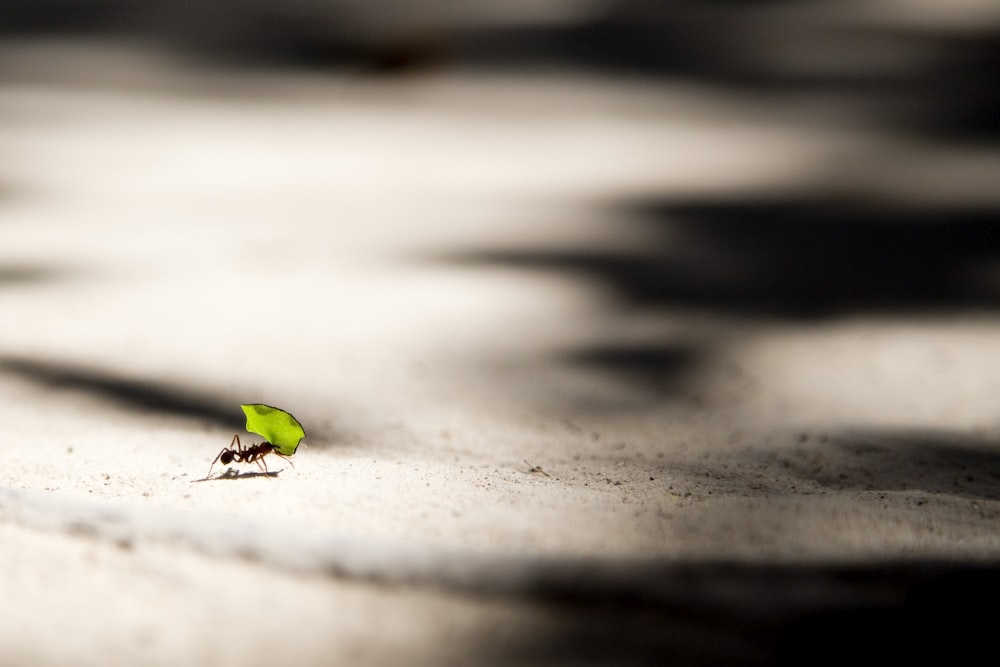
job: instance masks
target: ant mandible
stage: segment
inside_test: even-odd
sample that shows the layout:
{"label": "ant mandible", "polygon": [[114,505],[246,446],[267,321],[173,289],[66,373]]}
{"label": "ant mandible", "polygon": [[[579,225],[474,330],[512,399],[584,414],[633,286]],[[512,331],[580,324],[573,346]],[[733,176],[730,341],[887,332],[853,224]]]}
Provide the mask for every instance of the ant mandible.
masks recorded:
{"label": "ant mandible", "polygon": [[229,447],[223,448],[213,461],[205,479],[209,478],[216,462],[221,461],[223,465],[228,465],[235,461],[241,463],[257,463],[269,478],[270,473],[264,460],[265,456],[272,453],[283,458],[291,463],[288,457],[277,451],[274,445],[268,442],[263,442],[245,447],[241,444],[238,433],[234,435]]}

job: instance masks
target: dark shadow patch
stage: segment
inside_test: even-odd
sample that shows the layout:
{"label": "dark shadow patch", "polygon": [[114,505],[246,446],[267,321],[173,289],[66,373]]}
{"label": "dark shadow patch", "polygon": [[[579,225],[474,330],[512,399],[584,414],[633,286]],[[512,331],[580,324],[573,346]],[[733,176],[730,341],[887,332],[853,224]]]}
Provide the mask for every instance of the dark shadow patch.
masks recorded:
{"label": "dark shadow patch", "polygon": [[118,376],[99,369],[11,356],[0,356],[0,373],[16,376],[50,388],[82,392],[102,398],[130,410],[156,413],[195,419],[240,431],[243,425],[239,418],[238,401],[224,401],[181,387],[150,381],[140,380]]}
{"label": "dark shadow patch", "polygon": [[692,202],[649,207],[648,211],[661,221],[677,220],[682,235],[700,251],[731,267],[732,276],[721,272],[704,280],[704,298],[726,308],[794,316],[827,315],[863,311],[892,312],[965,308],[997,308],[997,286],[986,283],[974,270],[987,265],[995,269],[1000,252],[1000,218],[997,210],[961,209],[944,210],[883,206],[868,202],[817,197],[809,199],[736,202]]}
{"label": "dark shadow patch", "polygon": [[693,372],[701,360],[701,355],[695,346],[683,345],[637,343],[630,345],[606,345],[594,346],[574,351],[562,357],[566,362],[585,368],[590,368],[609,373],[623,380],[657,394],[668,394],[682,386],[689,373]]}
{"label": "dark shadow patch", "polygon": [[760,97],[803,98],[830,108],[848,105],[867,109],[864,118],[891,133],[969,142],[1000,140],[1000,95],[993,84],[1000,61],[1000,32],[994,29],[964,30],[943,24],[872,26],[849,9],[820,16],[801,11],[803,3],[773,3],[761,12],[763,3],[693,2],[677,3],[624,3],[579,20],[557,24],[487,27],[465,31],[463,38],[465,61],[481,66],[514,69],[553,65],[651,79],[687,80]]}
{"label": "dark shadow patch", "polygon": [[895,95],[900,112],[886,119],[884,126],[889,129],[931,139],[958,142],[982,149],[984,145],[998,148],[1000,140],[1000,91],[994,83],[1000,64],[1000,31],[995,29],[972,32],[942,32],[923,36],[928,52],[937,55],[927,66],[913,71],[897,83],[875,93]]}
{"label": "dark shadow patch", "polygon": [[46,283],[67,277],[67,272],[44,267],[28,265],[0,265],[0,288],[19,286],[27,286]]}
{"label": "dark shadow patch", "polygon": [[38,2],[13,0],[6,3],[0,15],[0,34],[11,34],[19,36],[34,35],[110,32],[127,27],[127,23],[123,23],[122,18],[126,13],[124,3],[109,2],[102,0],[87,0],[72,3],[44,1]]}
{"label": "dark shadow patch", "polygon": [[1000,253],[1000,212],[993,209],[926,209],[884,206],[861,200],[838,199],[819,195],[791,199],[669,202],[626,206],[621,225],[640,225],[651,239],[642,248],[629,250],[606,249],[519,251],[495,250],[475,251],[444,259],[470,265],[496,265],[573,274],[613,291],[623,306],[644,309],[666,307],[723,315],[787,319],[812,319],[861,314],[901,314],[921,312],[995,311],[1000,303],[1000,277]]}
{"label": "dark shadow patch", "polygon": [[[122,376],[99,368],[0,354],[0,373],[17,377],[50,388],[85,393],[108,401],[121,408],[133,411],[197,420],[203,423],[231,429],[235,433],[243,433],[246,420],[239,407],[245,401],[209,393],[180,385]],[[357,440],[357,435],[329,425],[329,420],[320,420],[320,426],[309,426],[307,433],[312,439],[308,446],[322,447],[330,443]]]}
{"label": "dark shadow patch", "polygon": [[992,651],[992,616],[982,613],[1000,593],[1000,568],[990,564],[928,561],[831,563],[795,565],[724,562],[688,562],[609,564],[555,563],[539,570],[527,593],[530,599],[544,603],[550,615],[501,645],[484,639],[484,655],[475,656],[483,664],[661,665],[744,665],[947,664],[977,664]]}

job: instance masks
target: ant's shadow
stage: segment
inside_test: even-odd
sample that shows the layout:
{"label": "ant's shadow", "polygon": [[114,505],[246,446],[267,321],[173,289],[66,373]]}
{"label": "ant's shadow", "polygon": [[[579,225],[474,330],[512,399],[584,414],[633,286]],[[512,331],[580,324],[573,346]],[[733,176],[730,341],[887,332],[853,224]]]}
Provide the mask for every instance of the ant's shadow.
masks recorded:
{"label": "ant's shadow", "polygon": [[192,482],[202,482],[207,481],[247,479],[261,477],[277,478],[282,470],[269,471],[265,472],[261,471],[253,471],[241,472],[233,468],[228,468],[226,471],[213,477],[208,477],[196,480],[192,480]]}

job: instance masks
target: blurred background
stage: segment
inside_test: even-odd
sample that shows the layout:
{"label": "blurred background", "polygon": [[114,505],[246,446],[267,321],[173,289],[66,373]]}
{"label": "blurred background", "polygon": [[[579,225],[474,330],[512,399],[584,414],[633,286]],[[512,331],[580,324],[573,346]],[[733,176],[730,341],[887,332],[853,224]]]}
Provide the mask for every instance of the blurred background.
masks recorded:
{"label": "blurred background", "polygon": [[[380,342],[337,359],[336,368],[410,368],[404,380],[451,359],[460,368],[490,373],[489,402],[504,384],[560,409],[657,404],[760,327],[844,321],[856,316],[903,317],[993,312],[1000,280],[997,263],[997,68],[999,11],[989,2],[788,2],[543,0],[530,2],[394,2],[213,0],[196,4],[102,0],[9,0],[0,13],[0,150],[0,275],[4,292],[45,283],[80,289],[85,276],[147,280],[145,306],[123,311],[120,303],[96,295],[69,332],[49,327],[37,298],[4,340],[8,373],[80,375],[89,364],[150,377],[171,377],[196,348],[206,357],[184,368],[212,385],[261,386],[270,368],[237,345],[247,327],[280,341],[279,323],[257,322],[234,293],[283,294],[301,336]],[[50,314],[59,321],[89,298],[67,293]],[[399,274],[367,281],[390,258]],[[606,396],[606,379],[623,391]],[[152,329],[172,337],[151,342]]]}

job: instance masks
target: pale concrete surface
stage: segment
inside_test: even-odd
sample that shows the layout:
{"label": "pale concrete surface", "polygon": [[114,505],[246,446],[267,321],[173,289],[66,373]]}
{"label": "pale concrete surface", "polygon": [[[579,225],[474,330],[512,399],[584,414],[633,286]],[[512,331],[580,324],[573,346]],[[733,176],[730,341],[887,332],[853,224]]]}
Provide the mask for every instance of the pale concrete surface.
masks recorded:
{"label": "pale concrete surface", "polygon": [[[998,156],[990,147],[935,145],[871,127],[868,116],[817,107],[813,101],[563,72],[515,76],[446,70],[407,78],[371,79],[348,74],[240,74],[185,70],[149,54],[79,44],[6,44],[4,59],[31,63],[0,87],[0,445],[0,663],[14,665],[750,664],[834,660],[845,647],[823,650],[835,630],[861,631],[874,618],[903,655],[920,655],[928,623],[959,633],[957,655],[978,636],[968,581],[980,595],[997,592],[1000,455],[1000,324],[995,307],[995,247],[958,268],[980,281],[938,296],[885,289],[873,302],[836,286],[787,301],[755,301],[756,268],[737,248],[718,254],[655,209],[660,203],[852,196],[929,212],[997,206]],[[309,434],[292,467],[275,459],[268,479],[251,466],[205,481],[209,463],[242,425],[239,403],[261,401],[292,410]],[[707,280],[704,293],[670,283],[666,267]],[[801,317],[801,297],[820,310]]]}

